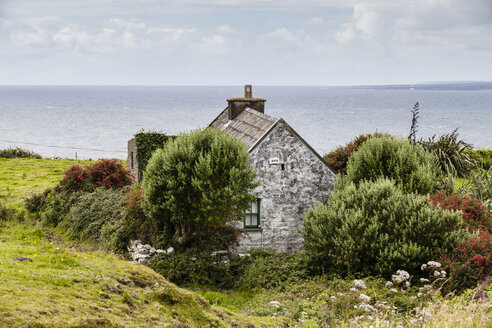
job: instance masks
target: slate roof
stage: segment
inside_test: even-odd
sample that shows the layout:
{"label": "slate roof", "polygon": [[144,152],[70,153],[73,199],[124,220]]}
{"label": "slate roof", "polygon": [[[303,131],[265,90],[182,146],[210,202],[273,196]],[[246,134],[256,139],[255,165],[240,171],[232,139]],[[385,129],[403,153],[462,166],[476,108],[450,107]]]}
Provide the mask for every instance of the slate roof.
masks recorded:
{"label": "slate roof", "polygon": [[228,121],[228,112],[226,108],[209,126],[218,128],[239,139],[246,143],[248,150],[249,150],[274,126],[278,119],[259,112],[250,108],[244,109],[237,117],[232,120]]}

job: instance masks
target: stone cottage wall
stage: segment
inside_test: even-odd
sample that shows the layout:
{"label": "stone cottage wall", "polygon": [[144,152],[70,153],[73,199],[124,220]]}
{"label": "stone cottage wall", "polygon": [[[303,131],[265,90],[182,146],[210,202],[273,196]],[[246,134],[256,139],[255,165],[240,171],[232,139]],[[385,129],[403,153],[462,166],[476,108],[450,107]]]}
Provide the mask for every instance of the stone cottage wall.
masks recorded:
{"label": "stone cottage wall", "polygon": [[[292,132],[285,123],[280,122],[251,152],[252,163],[257,172],[260,185],[253,192],[261,199],[260,228],[247,230],[247,235],[241,239],[239,250],[244,251],[251,248],[262,248],[276,250],[282,252],[292,252],[303,248],[303,239],[299,231],[302,227],[303,216],[312,206],[326,201],[333,190],[335,179],[333,171]],[[275,159],[279,159],[278,164],[271,164]]]}

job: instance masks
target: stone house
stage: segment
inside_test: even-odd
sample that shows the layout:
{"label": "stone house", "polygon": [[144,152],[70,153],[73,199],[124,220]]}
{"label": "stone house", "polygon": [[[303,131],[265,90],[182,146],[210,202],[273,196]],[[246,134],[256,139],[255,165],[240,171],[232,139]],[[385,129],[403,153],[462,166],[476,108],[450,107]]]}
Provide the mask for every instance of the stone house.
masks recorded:
{"label": "stone house", "polygon": [[[332,169],[314,149],[283,119],[269,116],[264,113],[266,99],[252,98],[252,86],[245,85],[245,97],[228,99],[228,105],[208,126],[221,129],[244,142],[250,154],[252,165],[258,174],[257,178],[260,184],[253,192],[257,198],[245,215],[243,226],[246,235],[240,240],[239,251],[246,251],[252,248],[262,248],[285,252],[292,252],[303,248],[303,239],[300,231],[305,213],[312,207],[327,200],[333,189],[336,175]],[[136,151],[134,139],[128,142],[128,166],[133,175],[138,176],[138,168],[136,164]]]}
{"label": "stone house", "polygon": [[254,191],[258,201],[251,203],[251,210],[246,213],[243,225],[246,233],[240,242],[240,251],[252,248],[263,248],[286,252],[296,251],[303,247],[303,239],[300,233],[304,215],[309,209],[315,205],[326,201],[333,190],[336,176],[334,172],[318,153],[283,119],[269,116],[264,113],[266,99],[252,98],[252,86],[246,85],[244,98],[236,98],[228,99],[228,106],[208,126],[218,128],[241,140],[246,144],[251,157],[252,165],[258,174],[257,178],[260,184]]}

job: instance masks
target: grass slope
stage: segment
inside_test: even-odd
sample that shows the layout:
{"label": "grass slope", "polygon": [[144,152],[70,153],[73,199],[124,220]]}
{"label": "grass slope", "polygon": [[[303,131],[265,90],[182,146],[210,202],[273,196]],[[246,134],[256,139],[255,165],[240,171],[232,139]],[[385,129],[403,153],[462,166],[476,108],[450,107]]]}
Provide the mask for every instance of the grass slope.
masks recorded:
{"label": "grass slope", "polygon": [[[113,254],[91,251],[82,251],[70,246],[48,229],[29,224],[9,221],[0,223],[0,327],[227,327],[274,327],[284,325],[282,320],[267,318],[257,318],[232,312],[226,309],[211,305],[208,301],[194,293],[177,287],[146,266],[126,261]],[[57,184],[65,170],[74,164],[89,164],[82,161],[43,159],[0,159],[0,194],[10,206],[21,209],[23,199]]]}
{"label": "grass slope", "polygon": [[21,205],[23,200],[33,194],[41,192],[49,187],[55,186],[60,180],[64,171],[73,165],[86,165],[92,163],[89,161],[78,161],[67,159],[42,159],[20,158],[8,159],[0,158],[0,199],[4,199],[6,202],[18,207]]}

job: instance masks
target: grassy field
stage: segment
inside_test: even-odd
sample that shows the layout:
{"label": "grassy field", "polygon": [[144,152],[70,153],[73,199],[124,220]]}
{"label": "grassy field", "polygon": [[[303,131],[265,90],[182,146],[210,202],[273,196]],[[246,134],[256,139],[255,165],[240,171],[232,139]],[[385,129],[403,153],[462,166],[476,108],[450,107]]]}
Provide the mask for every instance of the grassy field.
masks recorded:
{"label": "grassy field", "polygon": [[[488,299],[479,302],[469,301],[470,293],[455,298],[443,299],[437,296],[425,300],[412,298],[418,293],[418,286],[392,293],[382,279],[366,279],[367,289],[363,291],[353,291],[353,278],[335,279],[317,279],[291,282],[280,288],[248,291],[222,290],[202,286],[183,289],[172,284],[148,267],[127,261],[120,256],[76,246],[47,228],[29,222],[29,217],[25,223],[14,221],[0,222],[0,327],[258,327],[369,327],[492,327],[492,302]],[[44,159],[0,159],[0,196],[11,206],[22,212],[22,200],[57,184],[65,170],[74,164],[87,164],[91,162]],[[370,313],[361,307],[360,293],[370,295],[372,305],[382,304],[381,309]],[[420,314],[424,309],[430,316]]]}
{"label": "grassy field", "polygon": [[[48,229],[32,224],[9,221],[0,223],[0,327],[153,327],[157,326],[172,327],[274,327],[282,325],[282,320],[248,316],[215,306],[197,294],[180,288],[168,282],[164,278],[145,266],[127,261],[114,254],[92,251],[83,251],[74,247]],[[21,208],[23,199],[57,184],[64,170],[74,164],[88,164],[82,161],[43,159],[0,159],[0,191],[7,204],[12,207]]]}
{"label": "grassy field", "polygon": [[73,165],[79,165],[90,164],[90,161],[78,161],[67,159],[41,159],[19,158],[10,159],[0,158],[0,199],[4,199],[8,203],[16,207],[20,206],[25,198],[29,197],[33,194],[41,192],[47,188],[55,186],[60,180],[64,171]]}

